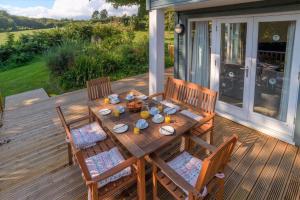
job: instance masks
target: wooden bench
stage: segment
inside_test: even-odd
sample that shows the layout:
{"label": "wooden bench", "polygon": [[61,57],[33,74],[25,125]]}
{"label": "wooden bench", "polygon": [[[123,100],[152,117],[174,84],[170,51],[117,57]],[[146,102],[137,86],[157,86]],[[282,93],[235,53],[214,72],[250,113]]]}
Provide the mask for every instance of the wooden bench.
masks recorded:
{"label": "wooden bench", "polygon": [[183,107],[187,107],[194,112],[199,115],[204,117],[199,121],[199,125],[191,131],[196,135],[201,136],[207,134],[207,139],[210,144],[214,143],[213,142],[213,127],[214,121],[216,100],[217,96],[217,92],[207,88],[201,86],[197,84],[178,79],[173,78],[169,76],[166,84],[164,92],[151,95],[150,98],[156,97],[158,96],[162,96],[163,100],[169,100],[175,103],[182,105]]}

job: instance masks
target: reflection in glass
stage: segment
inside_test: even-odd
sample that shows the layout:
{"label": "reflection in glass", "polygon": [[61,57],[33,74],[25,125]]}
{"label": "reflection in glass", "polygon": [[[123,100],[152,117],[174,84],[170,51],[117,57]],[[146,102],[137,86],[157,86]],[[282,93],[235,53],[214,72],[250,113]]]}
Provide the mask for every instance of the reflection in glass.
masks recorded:
{"label": "reflection in glass", "polygon": [[263,22],[259,23],[258,46],[255,86],[254,113],[255,112],[286,122],[288,102],[289,86],[293,48],[295,29],[295,22],[289,21],[284,21],[282,22]]}
{"label": "reflection in glass", "polygon": [[220,73],[219,96],[219,100],[240,107],[244,106],[243,105],[244,78],[245,70],[245,61],[246,45],[247,23],[223,23],[221,26],[221,58]]}

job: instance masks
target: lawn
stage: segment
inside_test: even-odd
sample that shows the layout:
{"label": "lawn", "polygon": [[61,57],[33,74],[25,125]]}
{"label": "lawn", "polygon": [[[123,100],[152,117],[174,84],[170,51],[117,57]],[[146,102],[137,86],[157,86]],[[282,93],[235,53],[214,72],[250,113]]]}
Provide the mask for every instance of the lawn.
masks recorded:
{"label": "lawn", "polygon": [[34,89],[43,88],[47,91],[49,95],[53,95],[57,94],[61,92],[58,88],[56,83],[53,83],[53,79],[50,84],[50,78],[49,76],[50,72],[46,65],[45,61],[41,58],[36,58],[33,62],[27,65],[6,71],[0,73],[0,89],[3,96],[7,96],[23,92]]}
{"label": "lawn", "polygon": [[[16,41],[20,36],[20,35],[25,34],[31,34],[35,32],[43,31],[52,30],[50,29],[38,29],[34,30],[27,30],[21,31],[11,32],[9,33],[13,33],[15,37]],[[0,33],[0,45],[6,42],[7,34],[7,32],[4,32]]]}

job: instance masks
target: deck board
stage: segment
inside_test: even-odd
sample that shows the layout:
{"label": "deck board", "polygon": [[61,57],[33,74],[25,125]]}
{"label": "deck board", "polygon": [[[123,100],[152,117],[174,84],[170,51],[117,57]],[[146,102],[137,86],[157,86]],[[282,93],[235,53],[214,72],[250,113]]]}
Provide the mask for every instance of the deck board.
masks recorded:
{"label": "deck board", "polygon": [[[65,137],[55,110],[55,105],[62,105],[68,120],[75,119],[87,114],[87,99],[86,90],[83,89],[44,100],[28,105],[8,110],[4,113],[4,125],[0,130],[0,139],[5,138],[11,139],[11,142],[0,146],[0,199],[8,200],[13,199],[23,200],[28,199],[59,199],[63,200],[78,199],[86,199],[87,193],[80,171],[77,166],[67,166],[67,146],[64,141]],[[235,149],[231,161],[225,171],[226,176],[225,185],[225,199],[300,199],[300,152],[298,148],[221,117],[217,116],[215,122],[215,144],[219,145],[222,141],[234,133],[240,137]],[[140,75],[112,83],[113,90],[118,93],[133,88],[146,92],[148,88],[148,75]],[[136,188],[133,187],[121,194],[123,199],[131,199],[136,197]],[[160,188],[159,192],[161,199],[172,199],[164,189]],[[147,179],[147,193],[148,199],[151,199],[151,180]],[[166,157],[173,154],[165,153]],[[179,148],[179,143],[173,146]]]}

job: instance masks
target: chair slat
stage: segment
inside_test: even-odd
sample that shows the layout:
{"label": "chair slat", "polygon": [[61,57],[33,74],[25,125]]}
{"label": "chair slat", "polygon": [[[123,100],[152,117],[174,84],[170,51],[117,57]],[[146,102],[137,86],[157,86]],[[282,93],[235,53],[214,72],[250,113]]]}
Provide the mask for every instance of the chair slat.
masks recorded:
{"label": "chair slat", "polygon": [[88,96],[89,100],[95,100],[107,96],[112,93],[112,91],[109,77],[102,77],[100,78],[87,81],[87,88]]}

